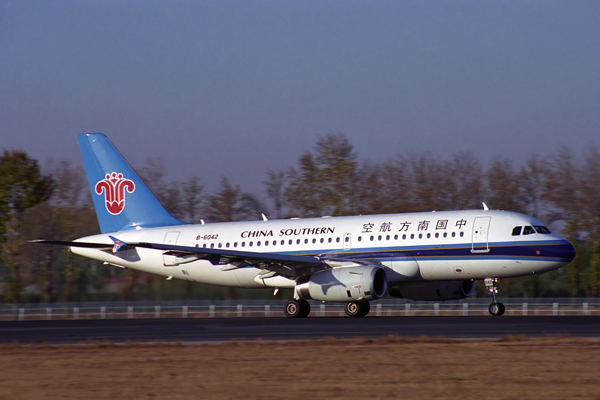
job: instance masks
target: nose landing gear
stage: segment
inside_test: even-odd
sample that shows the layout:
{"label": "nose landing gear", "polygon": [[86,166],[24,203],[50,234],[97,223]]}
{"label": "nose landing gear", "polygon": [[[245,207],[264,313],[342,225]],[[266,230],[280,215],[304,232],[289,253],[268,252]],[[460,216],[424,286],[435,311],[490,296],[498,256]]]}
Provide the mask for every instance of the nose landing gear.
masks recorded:
{"label": "nose landing gear", "polygon": [[503,315],[505,311],[505,307],[503,303],[497,302],[496,297],[498,293],[498,287],[499,279],[495,277],[493,278],[486,278],[484,281],[486,288],[487,286],[488,293],[492,298],[492,302],[489,307],[489,311],[492,316],[499,316]]}

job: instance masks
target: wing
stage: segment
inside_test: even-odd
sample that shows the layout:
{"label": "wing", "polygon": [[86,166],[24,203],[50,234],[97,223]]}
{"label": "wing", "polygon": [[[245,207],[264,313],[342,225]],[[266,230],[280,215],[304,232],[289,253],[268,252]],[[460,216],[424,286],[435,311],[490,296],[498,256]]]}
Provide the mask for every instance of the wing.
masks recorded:
{"label": "wing", "polygon": [[292,278],[310,274],[323,270],[332,268],[326,261],[326,257],[312,256],[302,256],[278,253],[269,253],[249,252],[182,246],[166,244],[141,242],[137,243],[126,243],[114,237],[109,237],[113,240],[113,244],[49,240],[36,240],[31,242],[36,243],[60,245],[73,247],[94,248],[115,253],[128,248],[144,248],[162,251],[164,255],[174,256],[167,266],[174,266],[200,260],[206,260],[215,265],[223,265],[221,271],[226,271],[246,267],[254,267],[262,270],[260,277],[264,279],[277,275]]}
{"label": "wing", "polygon": [[175,257],[171,265],[177,265],[198,260],[206,260],[215,265],[223,265],[223,271],[252,266],[263,270],[260,278],[266,278],[277,275],[293,278],[304,275],[311,275],[317,271],[332,268],[318,256],[304,256],[276,253],[267,253],[236,251],[183,246],[154,243],[127,243],[127,246],[160,250],[166,255]]}

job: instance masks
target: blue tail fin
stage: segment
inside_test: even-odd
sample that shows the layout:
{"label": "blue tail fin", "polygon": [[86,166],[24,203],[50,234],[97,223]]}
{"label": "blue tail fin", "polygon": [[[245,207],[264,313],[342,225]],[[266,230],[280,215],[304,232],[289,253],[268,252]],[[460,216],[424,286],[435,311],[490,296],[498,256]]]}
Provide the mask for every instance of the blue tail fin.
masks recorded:
{"label": "blue tail fin", "polygon": [[184,223],[170,215],[103,133],[96,133],[77,135],[97,215],[102,233],[126,230],[165,226],[180,225]]}

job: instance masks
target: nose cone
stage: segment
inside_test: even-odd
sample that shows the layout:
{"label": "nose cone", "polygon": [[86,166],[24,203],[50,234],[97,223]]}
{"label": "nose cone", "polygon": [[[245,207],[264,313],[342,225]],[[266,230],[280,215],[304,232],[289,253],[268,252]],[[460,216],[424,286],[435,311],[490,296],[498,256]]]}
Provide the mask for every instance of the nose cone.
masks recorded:
{"label": "nose cone", "polygon": [[565,240],[566,243],[563,251],[564,253],[563,257],[566,259],[567,263],[569,263],[575,258],[576,254],[576,250],[575,248],[569,241]]}
{"label": "nose cone", "polygon": [[551,246],[551,251],[545,255],[547,255],[559,259],[566,265],[574,259],[576,255],[576,250],[574,246],[570,242],[563,238],[561,238],[557,244]]}

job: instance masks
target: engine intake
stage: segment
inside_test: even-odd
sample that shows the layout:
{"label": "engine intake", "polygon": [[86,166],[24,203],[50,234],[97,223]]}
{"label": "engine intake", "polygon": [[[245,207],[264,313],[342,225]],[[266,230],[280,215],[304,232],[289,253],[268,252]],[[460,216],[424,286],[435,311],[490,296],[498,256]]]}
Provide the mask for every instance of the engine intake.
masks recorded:
{"label": "engine intake", "polygon": [[390,296],[398,298],[403,298],[415,300],[434,301],[440,301],[464,299],[473,293],[475,285],[475,281],[471,280],[463,281],[443,281],[427,282],[409,283],[387,288]]}
{"label": "engine intake", "polygon": [[385,271],[381,267],[375,266],[360,266],[356,267],[340,267],[318,272],[312,275],[298,281],[295,289],[298,296],[303,299],[312,299],[322,301],[332,301],[345,302],[365,300],[374,300],[383,296],[387,288],[387,279]]}

